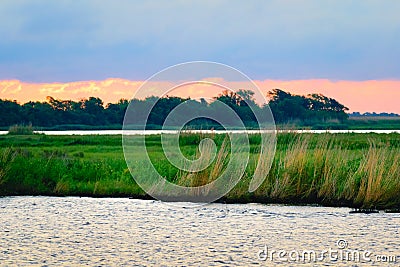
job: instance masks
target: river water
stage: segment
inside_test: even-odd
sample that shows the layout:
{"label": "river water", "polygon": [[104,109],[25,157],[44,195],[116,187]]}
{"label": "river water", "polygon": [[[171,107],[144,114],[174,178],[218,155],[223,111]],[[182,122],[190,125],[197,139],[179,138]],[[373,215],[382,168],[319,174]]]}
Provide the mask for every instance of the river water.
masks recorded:
{"label": "river water", "polygon": [[315,265],[320,266],[394,266],[400,262],[399,235],[400,214],[392,213],[350,214],[348,208],[332,208],[312,206],[292,206],[249,204],[210,204],[194,208],[180,208],[156,201],[119,198],[37,197],[0,197],[0,266],[19,265],[52,266],[56,265],[73,266],[77,265],[104,266],[246,266],[254,265],[265,266]]}

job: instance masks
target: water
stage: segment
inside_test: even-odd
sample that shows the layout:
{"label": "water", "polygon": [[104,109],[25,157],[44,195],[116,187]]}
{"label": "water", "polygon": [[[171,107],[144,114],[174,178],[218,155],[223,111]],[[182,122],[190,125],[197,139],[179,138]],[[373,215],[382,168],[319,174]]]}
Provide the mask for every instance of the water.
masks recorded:
{"label": "water", "polygon": [[[151,135],[165,133],[176,133],[179,131],[169,130],[144,130],[129,130],[125,131],[121,130],[65,130],[63,131],[34,131],[37,133],[42,133],[48,135],[119,135],[123,134],[132,135]],[[292,130],[292,132],[305,133],[319,133],[317,134],[326,133],[378,133],[383,134],[396,133],[400,133],[400,130]],[[219,131],[207,130],[192,130],[189,132],[198,133],[226,133],[229,131],[217,130]],[[242,133],[245,131],[239,130],[232,130],[228,132],[237,133]],[[253,130],[249,130],[245,132],[252,133],[257,133],[260,131]],[[0,135],[9,133],[7,131],[0,131]]]}
{"label": "water", "polygon": [[[303,206],[291,206],[248,204],[212,204],[195,208],[184,208],[175,207],[156,201],[135,200],[118,198],[85,198],[69,197],[65,198],[43,197],[0,197],[0,265],[31,265],[44,266],[63,265],[116,266],[124,265],[135,266],[248,266],[252,265],[271,266],[303,265],[348,266],[387,266],[388,263],[377,262],[377,256],[400,256],[399,243],[399,214],[378,213],[374,214],[349,214],[350,209]],[[317,262],[301,261],[295,256],[307,250],[316,252]],[[291,258],[282,256],[280,260],[276,254],[265,259],[265,246],[268,250],[267,256],[272,250],[282,250],[291,254]],[[353,252],[354,257],[338,258],[339,252]],[[332,259],[327,255],[322,261],[318,259],[324,250],[330,250]],[[367,252],[368,257],[357,260],[357,256]],[[341,240],[338,245],[345,249],[338,249],[337,240]],[[396,257],[397,265],[400,261],[400,257]]]}

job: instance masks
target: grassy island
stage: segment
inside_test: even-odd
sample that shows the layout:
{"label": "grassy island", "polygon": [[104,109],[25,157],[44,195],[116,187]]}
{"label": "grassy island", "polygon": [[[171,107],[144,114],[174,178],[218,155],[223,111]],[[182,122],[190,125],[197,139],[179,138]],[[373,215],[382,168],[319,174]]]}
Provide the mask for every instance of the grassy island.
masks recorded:
{"label": "grassy island", "polygon": [[[243,178],[221,201],[242,203],[247,202],[300,204],[319,204],[329,206],[344,206],[369,209],[400,209],[400,134],[356,134],[352,133],[340,134],[312,134],[278,133],[277,138],[277,148],[270,172],[265,174],[265,182],[253,193],[248,192],[249,183],[253,174],[260,144],[260,135],[250,135],[250,160]],[[101,197],[105,196],[122,197],[149,198],[135,182],[130,173],[125,161],[121,143],[121,136],[116,135],[66,136],[26,135],[1,135],[0,140],[0,196],[27,195],[83,196]],[[158,172],[167,179],[175,183],[195,186],[205,183],[224,170],[225,162],[230,157],[218,161],[198,175],[190,175],[179,170],[169,163],[162,150],[160,135],[146,136],[146,143],[149,156]],[[185,134],[180,137],[181,152],[188,157],[196,158],[200,140],[205,137],[213,138],[220,151],[230,147],[224,145],[225,135]],[[137,158],[138,166],[134,171],[141,175],[145,175],[146,170],[141,170],[140,165],[143,155],[138,154],[131,156]]]}

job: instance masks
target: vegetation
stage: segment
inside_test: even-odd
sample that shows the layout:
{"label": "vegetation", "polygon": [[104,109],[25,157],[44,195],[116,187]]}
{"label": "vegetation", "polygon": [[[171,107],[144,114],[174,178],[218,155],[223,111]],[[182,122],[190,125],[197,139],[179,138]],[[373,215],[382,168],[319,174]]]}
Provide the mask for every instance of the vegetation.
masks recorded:
{"label": "vegetation", "polygon": [[[260,135],[250,135],[251,154],[244,178],[220,201],[236,202],[287,203],[294,204],[315,203],[332,206],[347,206],[361,208],[400,209],[400,134],[309,134],[279,133],[278,138],[277,149],[270,173],[261,170],[261,175],[265,175],[265,182],[253,193],[248,192],[249,184],[255,168],[260,141]],[[149,197],[138,187],[127,168],[121,146],[121,136],[90,136],[2,135],[0,139],[0,195],[42,195],[111,196],[129,196],[143,198]],[[230,148],[226,144],[224,135],[185,134],[179,139],[182,153],[188,157],[196,158],[198,154],[198,146],[202,138],[207,137],[212,138],[219,148],[216,159],[211,166],[197,175],[179,170],[169,163],[162,151],[159,135],[147,136],[146,143],[150,158],[158,172],[172,182],[182,185],[195,186],[207,183],[217,177],[225,168]],[[131,156],[138,163],[132,170],[134,175],[148,175],[147,171],[141,168],[144,155],[135,152]]]}
{"label": "vegetation", "polygon": [[[29,102],[22,105],[14,101],[0,99],[0,129],[6,130],[13,125],[31,125],[35,128],[43,130],[85,130],[108,129],[121,129],[125,113],[130,101],[122,99],[117,103],[111,103],[105,104],[100,98],[92,97],[78,101],[66,100],[60,100],[48,97],[46,102]],[[273,114],[278,128],[345,129],[400,129],[400,116],[392,113],[366,113],[362,114],[356,113],[346,114],[347,108],[334,99],[318,94],[312,94],[305,96],[296,95],[277,89],[268,92],[269,106]],[[202,98],[200,101],[171,96],[167,96],[163,98],[149,97],[143,100],[135,99],[131,100],[132,108],[140,118],[141,111],[155,104],[147,121],[146,129],[160,129],[170,111],[180,104],[186,102],[186,106],[195,114],[214,112],[218,110],[214,102],[209,103]],[[266,109],[255,104],[252,91],[246,90],[241,90],[235,94],[231,92],[223,92],[215,98],[231,107],[240,116],[247,128],[258,128],[253,112],[262,112]],[[210,119],[200,118],[188,123],[189,128],[216,129],[222,127]],[[234,123],[230,126],[235,127]]]}
{"label": "vegetation", "polygon": [[350,117],[348,121],[347,122],[348,127],[351,129],[359,129],[361,130],[366,129],[387,130],[391,130],[400,129],[400,117],[398,116],[361,116],[357,117]]}
{"label": "vegetation", "polygon": [[399,114],[383,112],[383,113],[370,112],[362,113],[358,112],[354,112],[349,114],[350,117],[370,117],[387,118],[391,118],[400,117],[400,115]]}
{"label": "vegetation", "polygon": [[30,135],[34,134],[34,133],[33,129],[32,124],[26,125],[18,125],[18,124],[10,127],[8,131],[8,134],[13,135]]}
{"label": "vegetation", "polygon": [[[92,97],[78,101],[66,100],[59,100],[48,96],[46,102],[29,102],[22,105],[15,101],[5,100],[0,100],[0,127],[8,127],[15,124],[31,124],[37,127],[49,129],[66,129],[109,128],[121,127],[127,107],[130,102],[139,122],[141,117],[144,109],[154,106],[146,122],[147,129],[157,129],[161,127],[170,111],[180,104],[185,102],[186,109],[194,114],[212,114],[220,109],[216,101],[208,102],[203,99],[199,101],[172,96],[167,96],[160,99],[156,97],[149,97],[145,99],[134,99],[130,101],[122,99],[117,103],[111,103],[105,104],[100,98]],[[294,95],[275,88],[267,95],[270,99],[269,105],[274,115],[276,122],[280,124],[294,124],[300,126],[312,126],[318,124],[340,126],[347,120],[346,107],[331,98],[318,94],[303,96]],[[224,103],[233,109],[243,121],[246,127],[254,128],[258,126],[256,118],[253,113],[264,112],[267,106],[259,107],[253,97],[254,92],[247,90],[240,90],[236,93],[225,91],[213,98]],[[216,129],[221,126],[212,120],[204,118],[200,118],[188,123],[193,128],[212,128]],[[237,120],[233,120],[231,126],[235,128]],[[133,120],[130,124],[136,124]]]}
{"label": "vegetation", "polygon": [[294,95],[279,89],[274,89],[268,93],[270,100],[269,105],[273,113],[275,119],[277,123],[296,122],[301,125],[311,126],[317,123],[326,122],[344,123],[347,120],[348,116],[345,112],[349,109],[332,98],[330,98],[320,94],[311,94],[306,96]]}

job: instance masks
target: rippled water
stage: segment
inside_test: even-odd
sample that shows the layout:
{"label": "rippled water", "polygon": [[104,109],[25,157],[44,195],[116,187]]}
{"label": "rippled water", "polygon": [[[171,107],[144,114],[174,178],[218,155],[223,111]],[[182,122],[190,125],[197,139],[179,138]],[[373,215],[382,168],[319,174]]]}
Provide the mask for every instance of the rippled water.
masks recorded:
{"label": "rippled water", "polygon": [[[0,265],[66,265],[113,266],[117,265],[196,266],[226,266],[237,265],[241,266],[258,265],[264,266],[279,265],[283,266],[301,264],[309,266],[310,262],[296,259],[296,252],[301,253],[306,250],[314,250],[319,257],[323,250],[338,250],[337,241],[348,245],[342,251],[370,252],[369,257],[372,261],[363,263],[349,257],[343,260],[328,257],[311,264],[336,266],[363,265],[385,266],[389,264],[377,262],[375,256],[400,256],[399,245],[399,231],[400,215],[383,213],[369,214],[349,214],[350,209],[303,206],[291,206],[248,204],[211,204],[195,208],[183,208],[175,207],[156,201],[102,198],[103,199],[70,197],[66,198],[42,197],[0,197]],[[283,250],[291,254],[292,258],[284,257],[263,258],[266,254],[258,253],[266,247],[269,253],[273,250]]]}

